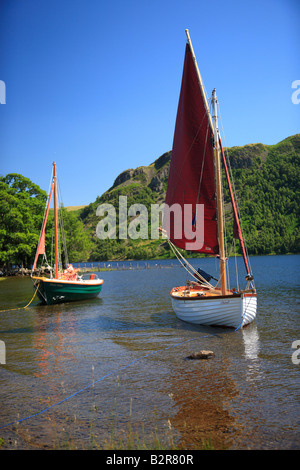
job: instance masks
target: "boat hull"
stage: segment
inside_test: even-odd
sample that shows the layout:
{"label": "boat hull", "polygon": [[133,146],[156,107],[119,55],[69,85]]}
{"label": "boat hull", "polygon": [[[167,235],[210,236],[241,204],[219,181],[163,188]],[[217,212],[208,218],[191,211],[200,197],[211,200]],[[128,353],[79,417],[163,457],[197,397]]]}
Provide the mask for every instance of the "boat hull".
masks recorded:
{"label": "boat hull", "polygon": [[229,295],[223,296],[219,295],[211,296],[206,295],[202,296],[179,296],[177,287],[177,291],[171,290],[171,296],[173,309],[177,317],[181,320],[189,323],[203,325],[229,327],[234,328],[243,327],[253,321],[256,317],[257,303],[257,298],[256,293],[244,293],[233,295]]}
{"label": "boat hull", "polygon": [[94,280],[72,281],[43,278],[34,277],[34,279],[37,290],[37,295],[43,303],[50,305],[60,303],[82,300],[94,298],[98,296],[102,289],[103,280]]}

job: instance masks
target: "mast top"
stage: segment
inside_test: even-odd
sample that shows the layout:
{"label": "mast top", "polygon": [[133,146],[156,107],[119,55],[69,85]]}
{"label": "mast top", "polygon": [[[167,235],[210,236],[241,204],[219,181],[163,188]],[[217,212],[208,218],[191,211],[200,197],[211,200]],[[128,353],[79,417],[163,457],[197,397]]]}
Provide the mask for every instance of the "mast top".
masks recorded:
{"label": "mast top", "polygon": [[218,129],[218,121],[217,106],[218,102],[216,93],[216,89],[214,88],[212,92],[212,96],[211,100],[212,104],[212,117],[213,121],[214,137],[215,141],[217,141],[219,132]]}
{"label": "mast top", "polygon": [[188,44],[189,44],[194,63],[198,79],[199,84],[203,99],[204,104],[208,118],[212,133],[214,131],[213,122],[212,124],[211,114],[210,114],[205,91],[204,86],[200,72],[198,66],[196,58],[192,44],[188,28],[184,31],[186,32],[187,40]]}

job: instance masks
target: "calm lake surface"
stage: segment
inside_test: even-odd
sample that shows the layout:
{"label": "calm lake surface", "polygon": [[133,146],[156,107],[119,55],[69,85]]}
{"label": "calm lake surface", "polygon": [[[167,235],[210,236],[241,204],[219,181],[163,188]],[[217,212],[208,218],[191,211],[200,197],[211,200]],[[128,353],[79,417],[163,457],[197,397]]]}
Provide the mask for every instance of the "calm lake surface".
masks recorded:
{"label": "calm lake surface", "polygon": [[[104,281],[103,290],[98,299],[52,306],[41,306],[36,299],[26,310],[21,308],[29,302],[33,294],[32,281],[27,277],[13,277],[0,280],[0,339],[6,345],[6,363],[0,366],[0,439],[5,440],[2,449],[53,449],[128,448],[128,442],[153,449],[157,440],[165,448],[200,449],[208,443],[215,449],[300,449],[300,400],[299,377],[300,367],[292,358],[300,359],[292,343],[300,339],[299,276],[299,255],[286,256],[252,257],[251,262],[258,293],[258,309],[256,321],[242,330],[195,326],[180,322],[173,313],[169,294],[172,287],[186,283],[186,273],[176,260],[146,262],[150,267],[145,270],[145,262],[131,262],[132,269],[122,269],[124,263],[119,263],[119,270],[97,273]],[[208,360],[186,360],[187,355],[202,349],[214,350],[215,357]],[[217,266],[215,259],[193,260],[192,264],[215,275]]]}

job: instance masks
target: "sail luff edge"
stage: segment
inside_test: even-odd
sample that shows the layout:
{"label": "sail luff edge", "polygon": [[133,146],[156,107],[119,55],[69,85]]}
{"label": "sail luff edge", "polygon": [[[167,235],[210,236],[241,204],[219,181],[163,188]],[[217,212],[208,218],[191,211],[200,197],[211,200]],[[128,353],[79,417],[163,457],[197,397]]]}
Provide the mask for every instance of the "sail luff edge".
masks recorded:
{"label": "sail luff edge", "polygon": [[207,100],[204,88],[204,86],[203,82],[197,62],[193,47],[189,33],[188,29],[185,30],[187,37],[187,41],[190,47],[194,63],[198,78],[200,88],[204,103],[207,115],[211,129],[212,134],[214,134],[214,128]]}

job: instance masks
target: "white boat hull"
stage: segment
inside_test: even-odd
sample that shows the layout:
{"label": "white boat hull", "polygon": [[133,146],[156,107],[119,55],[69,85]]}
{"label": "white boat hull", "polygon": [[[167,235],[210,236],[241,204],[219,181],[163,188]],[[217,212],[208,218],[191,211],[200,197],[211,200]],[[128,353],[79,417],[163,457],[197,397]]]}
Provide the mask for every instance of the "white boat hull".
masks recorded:
{"label": "white boat hull", "polygon": [[197,299],[186,297],[182,298],[174,296],[171,291],[172,304],[175,314],[181,320],[190,323],[202,325],[219,326],[230,327],[235,328],[242,327],[252,322],[256,318],[257,300],[256,294],[242,294],[237,296],[215,297],[210,297]]}

